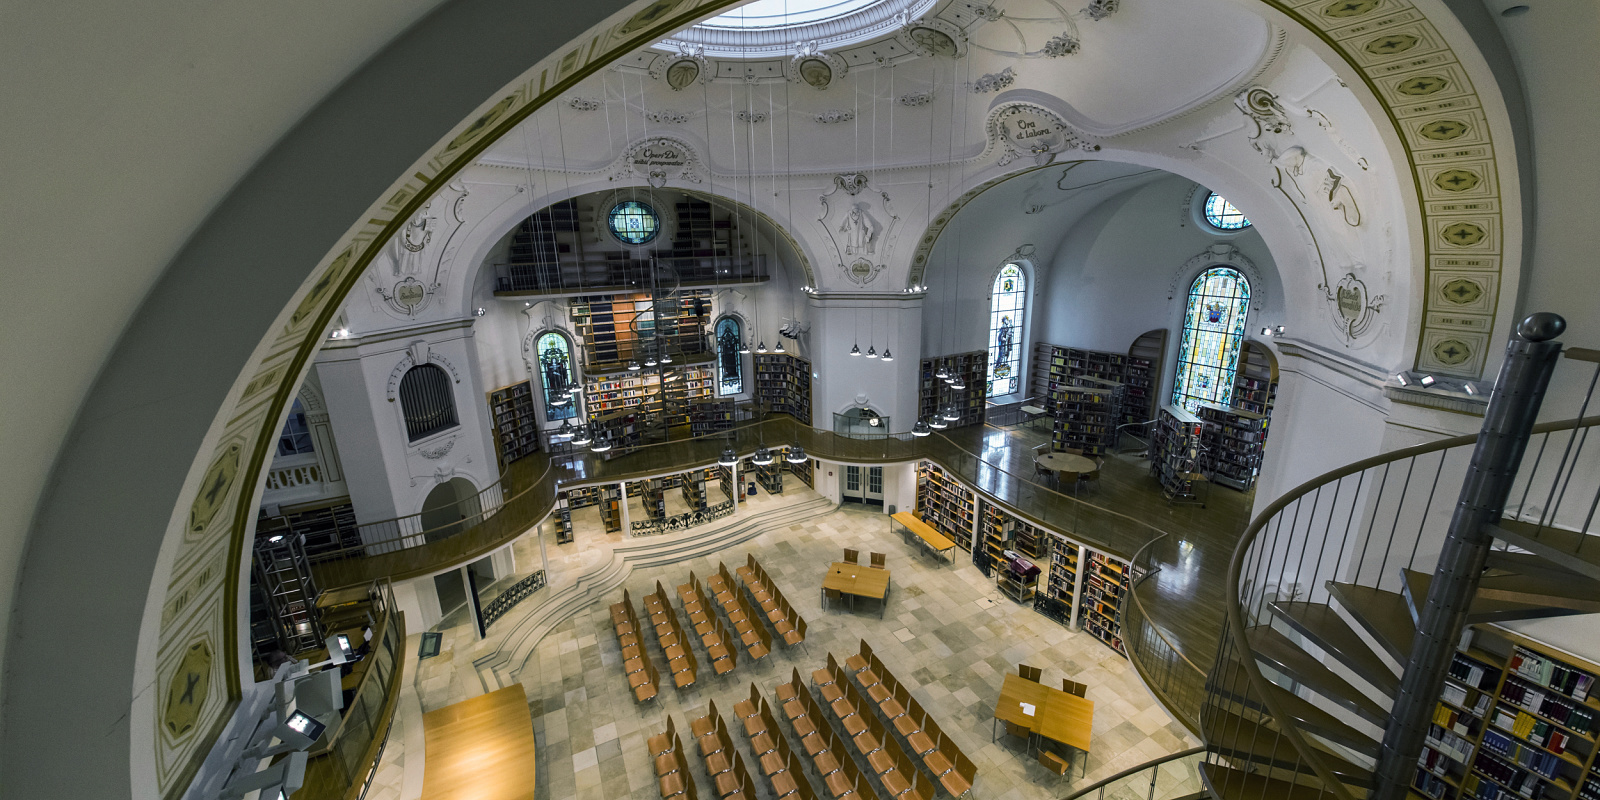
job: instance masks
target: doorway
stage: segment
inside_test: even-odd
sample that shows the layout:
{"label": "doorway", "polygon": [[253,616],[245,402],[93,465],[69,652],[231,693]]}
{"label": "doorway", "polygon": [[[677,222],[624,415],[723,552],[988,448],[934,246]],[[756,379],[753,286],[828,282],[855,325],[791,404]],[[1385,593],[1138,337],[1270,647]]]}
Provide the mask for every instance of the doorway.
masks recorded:
{"label": "doorway", "polygon": [[881,466],[864,467],[853,465],[845,465],[843,469],[841,480],[841,501],[845,503],[855,503],[880,508],[884,506],[883,477],[883,470]]}

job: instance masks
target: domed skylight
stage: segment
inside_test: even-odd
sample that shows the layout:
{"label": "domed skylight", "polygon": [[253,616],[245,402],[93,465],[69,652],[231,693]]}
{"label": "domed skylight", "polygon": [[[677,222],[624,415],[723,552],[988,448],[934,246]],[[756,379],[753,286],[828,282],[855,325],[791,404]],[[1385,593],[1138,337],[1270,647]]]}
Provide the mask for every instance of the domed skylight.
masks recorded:
{"label": "domed skylight", "polygon": [[726,13],[700,23],[702,27],[745,29],[764,29],[785,27],[826,20],[852,13],[885,0],[756,0]]}
{"label": "domed skylight", "polygon": [[678,50],[688,46],[702,48],[705,55],[717,57],[773,58],[792,54],[798,42],[814,42],[819,49],[830,50],[893,33],[903,13],[914,20],[935,5],[935,0],[755,0],[744,5],[680,31],[658,45],[663,50]]}

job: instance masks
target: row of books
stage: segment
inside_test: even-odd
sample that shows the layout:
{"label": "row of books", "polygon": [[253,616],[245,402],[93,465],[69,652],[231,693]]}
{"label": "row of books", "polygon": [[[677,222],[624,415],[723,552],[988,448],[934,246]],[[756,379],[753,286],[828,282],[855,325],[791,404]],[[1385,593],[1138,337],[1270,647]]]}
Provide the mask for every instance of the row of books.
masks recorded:
{"label": "row of books", "polygon": [[1524,767],[1544,777],[1555,777],[1557,766],[1560,760],[1557,755],[1529,746],[1523,745],[1497,731],[1491,730],[1485,732],[1482,742],[1483,748],[1514,764]]}
{"label": "row of books", "polygon": [[1566,695],[1578,701],[1585,701],[1596,677],[1546,657],[1517,646],[1509,663],[1510,670],[1521,677]]}
{"label": "row of books", "polygon": [[1593,724],[1593,714],[1589,709],[1577,707],[1569,701],[1548,693],[1541,687],[1530,686],[1523,683],[1514,675],[1508,675],[1500,695],[1507,702],[1542,715],[1581,734],[1588,734]]}

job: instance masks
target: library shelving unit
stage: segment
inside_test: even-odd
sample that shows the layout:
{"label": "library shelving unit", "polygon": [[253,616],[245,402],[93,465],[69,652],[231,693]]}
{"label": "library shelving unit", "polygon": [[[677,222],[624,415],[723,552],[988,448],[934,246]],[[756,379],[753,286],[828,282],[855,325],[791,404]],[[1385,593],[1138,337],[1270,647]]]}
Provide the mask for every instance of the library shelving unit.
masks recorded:
{"label": "library shelving unit", "polygon": [[599,487],[599,507],[601,519],[607,532],[618,532],[622,530],[622,524],[621,505],[623,498],[620,486],[614,485]]}
{"label": "library shelving unit", "polygon": [[678,368],[662,368],[661,384],[663,388],[665,420],[669,435],[673,439],[686,438],[691,435],[697,405],[706,402],[715,402],[713,393],[714,381],[714,368],[709,364],[691,364]]}
{"label": "library shelving unit", "polygon": [[1269,417],[1275,400],[1278,378],[1278,369],[1276,361],[1269,348],[1256,340],[1247,340],[1241,352],[1231,399],[1232,405],[1243,410]]}
{"label": "library shelving unit", "polygon": [[707,501],[705,479],[707,470],[695,470],[682,474],[679,487],[684,502],[691,511],[698,510],[704,510],[707,506]]}
{"label": "library shelving unit", "polygon": [[1190,502],[1203,503],[1199,495],[1199,484],[1207,479],[1201,474],[1204,425],[1199,418],[1182,408],[1168,404],[1161,407],[1153,433],[1150,455],[1152,473],[1161,484],[1164,497],[1170,502]]}
{"label": "library shelving unit", "polygon": [[1115,449],[1124,386],[1119,382],[1086,376],[1067,378],[1068,384],[1054,391],[1055,420],[1052,449],[1057,452],[1073,449],[1079,450],[1085,455],[1102,455]]}
{"label": "library shelving unit", "polygon": [[1125,378],[1127,358],[1124,354],[1059,346],[1046,343],[1036,343],[1029,394],[1044,399],[1046,411],[1054,415],[1061,390],[1083,384],[1070,378],[1089,377],[1120,384]]}
{"label": "library shelving unit", "polygon": [[[973,351],[953,355],[922,359],[920,369],[918,419],[927,420],[947,406],[954,406],[960,416],[948,425],[952,428],[984,423],[987,382],[987,351]],[[959,376],[965,384],[965,389],[957,390],[935,376],[941,367]]]}
{"label": "library shelving unit", "polygon": [[1123,381],[1127,387],[1122,413],[1124,423],[1140,423],[1154,419],[1168,333],[1166,329],[1156,329],[1148,332],[1135,339],[1129,350]]}
{"label": "library shelving unit", "polygon": [[616,372],[587,375],[585,381],[585,401],[588,412],[596,415],[627,409],[635,409],[642,413],[657,414],[662,411],[662,400],[660,390],[660,376],[654,372],[643,371],[631,372],[624,369]]}
{"label": "library shelving unit", "polygon": [[995,569],[997,574],[996,581],[998,588],[1008,597],[1020,604],[1031,604],[1036,598],[1039,578],[1037,574],[1025,579],[1017,577],[1001,563],[997,563]]}
{"label": "library shelving unit", "polygon": [[985,548],[995,564],[1004,560],[1003,551],[1009,549],[1037,562],[1046,558],[1050,534],[1045,530],[1007,512],[1001,507],[989,502],[982,502],[983,520],[981,528],[984,533]]}
{"label": "library shelving unit", "polygon": [[734,468],[719,465],[714,468],[725,500],[732,501],[742,501],[745,496],[744,485],[740,483],[736,485],[734,479]]}
{"label": "library shelving unit", "polygon": [[[974,552],[973,534],[976,511],[976,496],[954,477],[930,462],[923,461],[918,465],[917,517],[954,542],[963,550]],[[979,553],[974,553],[975,563],[983,564],[977,560]]]}
{"label": "library shelving unit", "polygon": [[569,299],[569,311],[580,342],[585,364],[589,369],[601,369],[608,365],[645,360],[649,354],[667,351],[692,355],[708,353],[710,349],[705,329],[709,321],[711,290],[680,290],[671,297],[658,297],[650,293],[582,296]]}
{"label": "library shelving unit", "polygon": [[799,463],[788,463],[789,472],[797,477],[809,488],[814,488],[814,476],[815,462],[811,459],[807,459]]}
{"label": "library shelving unit", "polygon": [[570,508],[577,509],[597,505],[600,500],[599,488],[594,486],[588,486],[565,490]]}
{"label": "library shelving unit", "polygon": [[1242,491],[1249,489],[1255,479],[1260,466],[1267,421],[1266,415],[1211,403],[1202,403],[1199,416],[1204,425],[1203,439],[1206,460],[1210,481]]}
{"label": "library shelving unit", "polygon": [[735,405],[733,399],[704,399],[691,402],[688,407],[688,419],[691,436],[696,437],[733,428]]}
{"label": "library shelving unit", "polygon": [[628,454],[641,444],[643,424],[639,414],[630,409],[623,409],[593,416],[592,422],[596,436],[603,436],[608,438],[612,446],[610,450],[597,454],[604,460],[609,460]]}
{"label": "library shelving unit", "polygon": [[811,365],[809,360],[787,353],[767,353],[754,355],[755,380],[755,399],[759,402],[765,404],[770,412],[788,414],[797,421],[807,425],[811,425]]}
{"label": "library shelving unit", "polygon": [[564,544],[571,543],[576,539],[571,514],[572,510],[571,499],[568,492],[558,492],[556,514],[556,532],[557,544]]}
{"label": "library shelving unit", "polygon": [[746,458],[741,465],[741,471],[754,477],[756,483],[764,490],[770,494],[783,494],[783,474],[786,470],[786,463],[778,452],[774,450],[772,463],[762,466],[756,465],[750,458]]}
{"label": "library shelving unit", "polygon": [[1080,625],[1119,654],[1125,655],[1118,617],[1118,613],[1124,592],[1131,583],[1130,569],[1127,562],[1097,551],[1089,551],[1082,585],[1079,605]]}
{"label": "library shelving unit", "polygon": [[660,478],[653,478],[629,483],[630,495],[634,487],[638,487],[638,496],[648,519],[658,521],[665,519],[666,515],[665,504],[665,491],[664,480]]}
{"label": "library shelving unit", "polygon": [[1473,634],[1453,656],[1411,788],[1420,795],[1439,800],[1557,798],[1564,800],[1588,800],[1600,796],[1600,771],[1596,764],[1596,718],[1600,713],[1600,702],[1591,694],[1600,666],[1493,625],[1472,625]]}
{"label": "library shelving unit", "polygon": [[1076,627],[1074,622],[1077,610],[1075,602],[1079,593],[1080,563],[1083,551],[1079,545],[1058,534],[1051,533],[1047,535],[1049,555],[1045,590],[1036,597],[1035,610],[1065,626]]}
{"label": "library shelving unit", "polygon": [[524,381],[489,392],[488,401],[496,433],[495,441],[500,468],[539,450],[539,433],[530,381]]}

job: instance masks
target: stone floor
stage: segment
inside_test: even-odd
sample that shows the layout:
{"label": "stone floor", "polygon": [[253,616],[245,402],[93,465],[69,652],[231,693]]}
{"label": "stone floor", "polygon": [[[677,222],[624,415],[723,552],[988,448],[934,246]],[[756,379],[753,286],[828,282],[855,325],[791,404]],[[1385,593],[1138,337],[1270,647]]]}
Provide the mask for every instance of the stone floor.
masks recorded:
{"label": "stone floor", "polygon": [[[605,604],[621,599],[621,589],[559,625],[538,644],[519,676],[528,693],[538,747],[539,798],[655,797],[655,775],[642,743],[649,734],[663,729],[669,712],[682,730],[714,698],[727,714],[753,681],[770,697],[774,684],[824,665],[828,651],[842,661],[864,639],[979,768],[972,798],[1059,798],[1131,766],[1198,743],[1149,696],[1129,663],[1088,634],[1074,632],[1004,598],[971,563],[937,564],[919,556],[888,529],[885,517],[877,512],[843,509],[808,520],[774,527],[713,557],[635,570],[625,582],[636,603],[660,581],[670,591],[693,571],[702,577],[715,573],[718,558],[732,570],[753,552],[811,627],[806,649],[777,650],[765,665],[743,664],[723,680],[704,674],[699,685],[681,692],[665,687],[659,705],[637,706],[627,690]],[[1043,667],[1046,685],[1066,677],[1087,683],[1096,711],[1087,771],[1075,756],[1070,777],[1056,777],[1035,762],[1019,739],[987,739],[1000,683],[1020,662]],[[822,612],[818,587],[826,564],[839,558],[843,547],[886,552],[894,583],[884,618],[868,610]],[[440,625],[445,638],[439,657],[411,664],[422,711],[430,710],[483,693],[471,660],[483,648],[468,625],[448,619]],[[584,521],[573,545],[546,544],[552,586],[598,559],[607,559],[620,534],[606,535]],[[793,480],[785,496],[758,495],[751,505],[761,510],[816,497]],[[1161,783],[1174,789],[1194,784],[1193,770],[1175,767],[1163,773]],[[537,541],[518,552],[519,572],[536,564]],[[715,797],[704,771],[693,769],[703,797]],[[512,615],[532,613],[543,593],[511,611]],[[659,665],[665,662],[651,635],[646,648]],[[771,788],[758,778],[763,798]],[[813,788],[826,797],[814,774]]]}

